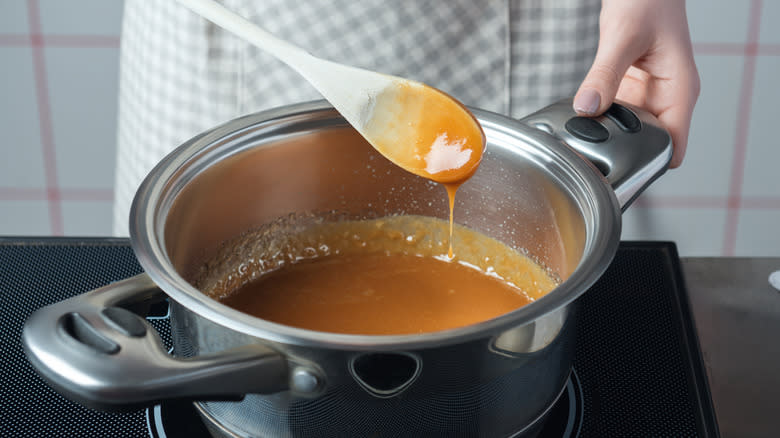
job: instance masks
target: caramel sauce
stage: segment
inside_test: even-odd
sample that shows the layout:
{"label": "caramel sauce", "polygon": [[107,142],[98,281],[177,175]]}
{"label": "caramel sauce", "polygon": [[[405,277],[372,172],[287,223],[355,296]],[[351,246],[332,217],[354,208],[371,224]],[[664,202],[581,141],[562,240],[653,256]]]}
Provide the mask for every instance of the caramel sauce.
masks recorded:
{"label": "caramel sauce", "polygon": [[529,298],[500,279],[487,276],[474,268],[429,257],[406,255],[365,254],[354,256],[331,256],[318,260],[301,262],[269,274],[260,280],[250,283],[224,299],[222,303],[263,319],[291,326],[326,332],[373,335],[408,334],[429,332],[458,327],[484,321],[503,314],[530,302]]}
{"label": "caramel sauce", "polygon": [[[377,96],[377,106],[384,110],[370,119],[364,131],[374,147],[393,162],[406,170],[444,185],[448,195],[450,210],[450,230],[454,221],[454,206],[456,190],[476,172],[485,148],[485,136],[480,125],[468,109],[450,96],[434,88],[415,83],[400,83]],[[454,256],[451,244],[448,253],[450,259]]]}
{"label": "caramel sauce", "polygon": [[446,183],[448,184],[443,184],[447,193],[448,197],[449,217],[449,239],[448,256],[450,259],[454,258],[453,244],[454,218],[455,197],[458,189],[462,183]]}
{"label": "caramel sauce", "polygon": [[[446,221],[422,216],[396,216],[376,220],[329,222],[312,221],[304,225],[277,225],[250,233],[225,246],[212,265],[206,266],[196,286],[205,293],[238,310],[277,323],[319,331],[371,335],[416,334],[465,326],[490,319],[514,310],[544,295],[558,284],[551,274],[526,256],[493,239],[464,227],[456,226],[454,239],[459,251],[457,261],[443,256],[448,244],[449,225]],[[244,260],[237,268],[234,259]],[[236,255],[239,250],[251,252]]]}

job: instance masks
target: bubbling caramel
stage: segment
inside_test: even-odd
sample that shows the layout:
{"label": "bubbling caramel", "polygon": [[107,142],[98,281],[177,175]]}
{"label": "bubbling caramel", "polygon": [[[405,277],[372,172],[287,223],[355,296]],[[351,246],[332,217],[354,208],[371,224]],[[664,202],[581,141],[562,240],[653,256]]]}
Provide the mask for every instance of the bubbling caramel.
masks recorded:
{"label": "bubbling caramel", "polygon": [[375,220],[330,222],[313,220],[303,225],[278,224],[248,233],[228,244],[212,262],[204,266],[195,286],[208,295],[240,311],[277,323],[324,332],[372,335],[410,334],[430,332],[460,327],[491,319],[521,307],[546,294],[557,285],[555,276],[523,254],[477,232],[460,226],[455,227],[455,243],[459,250],[455,260],[447,257],[449,227],[447,221],[421,216],[394,216]]}

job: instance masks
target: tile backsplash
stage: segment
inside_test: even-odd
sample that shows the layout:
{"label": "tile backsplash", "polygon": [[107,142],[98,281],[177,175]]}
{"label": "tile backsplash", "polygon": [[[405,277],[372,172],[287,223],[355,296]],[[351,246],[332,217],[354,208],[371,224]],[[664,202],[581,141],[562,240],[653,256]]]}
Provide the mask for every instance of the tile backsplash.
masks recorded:
{"label": "tile backsplash", "polygon": [[[10,0],[0,2],[0,118],[3,139],[0,149],[0,235],[38,235],[107,236],[111,234],[116,129],[119,40],[123,2],[119,1],[91,0]],[[686,159],[682,167],[665,174],[625,212],[622,239],[675,240],[682,256],[780,256],[780,178],[777,168],[780,161],[780,146],[774,135],[776,107],[780,97],[780,28],[774,25],[780,18],[780,2],[715,0],[694,0],[687,3],[695,55],[702,82],[702,92],[695,111]]]}

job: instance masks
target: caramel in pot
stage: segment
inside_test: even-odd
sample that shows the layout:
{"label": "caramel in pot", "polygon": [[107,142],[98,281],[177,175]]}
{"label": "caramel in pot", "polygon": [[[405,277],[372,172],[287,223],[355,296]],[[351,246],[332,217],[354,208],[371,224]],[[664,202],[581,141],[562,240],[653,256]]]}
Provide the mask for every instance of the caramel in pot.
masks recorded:
{"label": "caramel in pot", "polygon": [[258,238],[247,235],[242,238],[258,241],[257,251],[236,269],[220,272],[217,265],[207,266],[199,286],[205,293],[238,310],[277,323],[325,332],[372,335],[413,334],[456,328],[491,319],[521,307],[549,292],[557,284],[553,276],[534,261],[500,242],[458,225],[455,235],[459,251],[457,259],[446,258],[448,222],[421,216],[395,216],[373,220],[313,223],[293,234],[266,235]]}

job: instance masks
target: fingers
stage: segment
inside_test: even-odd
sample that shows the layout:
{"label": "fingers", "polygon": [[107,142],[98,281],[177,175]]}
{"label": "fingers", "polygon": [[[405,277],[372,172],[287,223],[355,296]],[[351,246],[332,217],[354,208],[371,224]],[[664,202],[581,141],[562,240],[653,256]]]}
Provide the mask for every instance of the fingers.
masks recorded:
{"label": "fingers", "polygon": [[[658,119],[671,135],[674,148],[673,156],[670,163],[670,168],[675,168],[680,166],[686,153],[689,133],[693,111],[700,92],[700,79],[694,64],[693,64],[677,77],[678,82],[672,87],[672,94],[666,107],[661,107],[665,103],[658,101],[649,106],[650,111],[655,113]],[[652,107],[657,105],[659,109],[655,111]]]}
{"label": "fingers", "polygon": [[[674,153],[670,164],[670,168],[680,167],[686,152],[691,122],[694,109],[700,93],[700,79],[689,38],[678,40],[682,42],[674,46],[669,55],[677,69],[668,69],[673,72],[668,80],[672,83],[669,87],[670,93],[664,100],[656,99],[650,106],[650,111],[655,113],[662,124],[671,133],[674,149]],[[686,26],[685,36],[689,35]]]}
{"label": "fingers", "polygon": [[633,66],[629,68],[621,83],[617,96],[620,100],[645,109],[657,117],[662,126],[671,134],[674,152],[670,167],[675,168],[680,165],[686,152],[693,111],[700,93],[700,80],[691,49],[685,45],[680,45],[663,52],[663,58],[648,63],[643,67],[661,72],[657,75]]}
{"label": "fingers", "polygon": [[686,153],[688,134],[688,127],[690,126],[691,116],[687,109],[681,106],[671,107],[666,111],[658,115],[658,118],[661,123],[669,132],[672,138],[673,150],[673,155],[669,165],[670,168],[676,168],[680,166]]}

